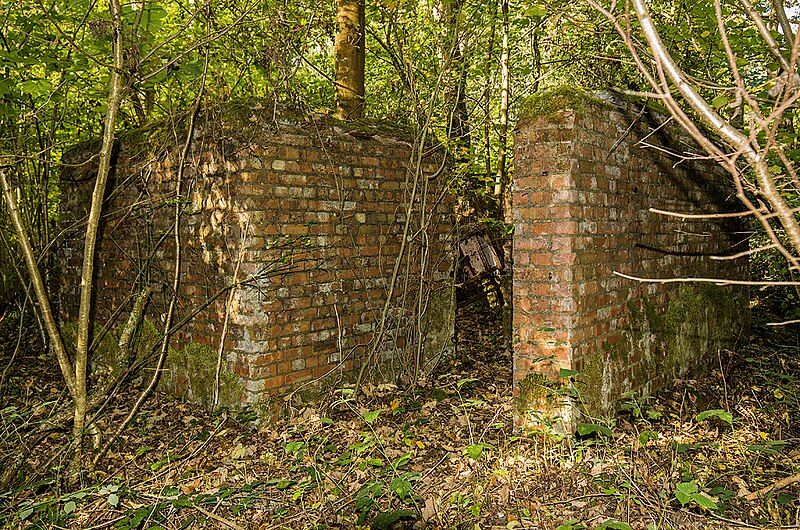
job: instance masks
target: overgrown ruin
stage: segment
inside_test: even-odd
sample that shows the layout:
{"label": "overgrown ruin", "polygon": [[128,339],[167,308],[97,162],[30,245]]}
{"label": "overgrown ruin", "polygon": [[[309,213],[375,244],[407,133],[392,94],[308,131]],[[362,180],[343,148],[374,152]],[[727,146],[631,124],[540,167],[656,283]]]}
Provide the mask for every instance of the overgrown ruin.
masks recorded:
{"label": "overgrown ruin", "polygon": [[678,280],[692,278],[748,279],[747,256],[737,254],[748,249],[748,236],[739,217],[691,217],[695,215],[741,211],[730,177],[712,160],[690,155],[699,152],[692,141],[664,116],[608,94],[601,99],[562,89],[529,100],[516,129],[514,187],[514,366],[515,400],[521,424],[556,420],[571,425],[579,412],[608,415],[625,393],[647,394],[679,378],[697,378],[717,362],[718,350],[747,340],[749,316],[747,287],[693,282],[657,283],[626,278]]}
{"label": "overgrown ruin", "polygon": [[[222,358],[221,404],[235,405],[261,401],[330,374],[348,377],[360,366],[383,367],[391,378],[401,379],[440,357],[450,346],[453,329],[453,230],[441,152],[421,154],[403,132],[370,126],[349,127],[321,116],[300,116],[259,104],[237,104],[204,116],[194,132],[181,196],[175,194],[175,179],[185,124],[163,125],[121,139],[100,247],[95,310],[100,323],[123,320],[138,290],[147,285],[157,289],[139,335],[139,350],[152,347],[169,300],[174,249],[170,234],[176,204],[182,207],[183,274],[179,296],[181,317],[207,305],[177,335],[162,387],[210,405],[216,364]],[[626,392],[649,393],[677,378],[691,378],[716,361],[717,351],[745,339],[748,323],[747,288],[699,283],[642,282],[624,277],[671,279],[700,277],[746,279],[747,257],[734,257],[749,246],[737,217],[704,218],[691,215],[736,211],[739,206],[726,175],[713,161],[681,158],[677,153],[692,152],[692,142],[653,112],[617,98],[597,98],[562,90],[531,99],[517,125],[514,177],[513,327],[515,402],[520,423],[559,421],[570,426],[580,412],[608,415]],[[94,171],[90,146],[71,152],[63,179],[62,223],[69,235],[62,245],[62,318],[75,318],[82,241],[79,220],[85,215]],[[114,352],[112,336],[99,351]],[[483,265],[480,270],[496,271],[496,264]]]}
{"label": "overgrown ruin", "polygon": [[[387,378],[400,380],[438,358],[449,345],[453,323],[451,227],[443,157],[435,150],[421,154],[407,132],[367,125],[349,127],[321,115],[302,116],[262,102],[232,105],[200,115],[186,160],[183,190],[177,196],[175,182],[188,120],[160,125],[126,135],[119,142],[99,246],[95,314],[99,325],[119,325],[130,310],[137,292],[147,286],[155,289],[136,347],[140,353],[153,350],[171,297],[175,247],[172,230],[176,204],[183,209],[180,226],[182,263],[177,322],[200,309],[174,337],[161,387],[210,406],[216,377],[215,368],[221,355],[220,405],[235,405],[263,401],[326,375],[349,378],[364,362]],[[86,214],[96,169],[92,157],[95,145],[70,152],[62,179],[62,225],[68,232],[61,246],[61,316],[68,321],[76,318],[82,246],[82,219]],[[106,337],[94,359],[114,363],[115,337],[95,328],[95,337]]]}

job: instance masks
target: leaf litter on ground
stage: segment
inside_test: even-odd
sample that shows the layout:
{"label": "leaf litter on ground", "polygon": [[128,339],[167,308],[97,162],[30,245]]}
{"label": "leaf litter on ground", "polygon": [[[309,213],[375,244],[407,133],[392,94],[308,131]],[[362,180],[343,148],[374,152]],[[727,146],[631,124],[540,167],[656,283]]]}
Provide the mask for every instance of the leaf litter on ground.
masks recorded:
{"label": "leaf litter on ground", "polygon": [[[683,381],[651,398],[628,395],[616,418],[587,420],[578,436],[518,432],[512,428],[511,357],[495,313],[477,304],[459,309],[457,353],[439,373],[408,391],[389,384],[365,385],[358,402],[344,385],[310,403],[296,397],[285,402],[279,419],[258,423],[253,410],[210,412],[161,394],[148,402],[121,440],[93,472],[86,472],[83,490],[69,492],[60,487],[66,457],[57,457],[68,433],[54,432],[34,446],[20,488],[0,494],[0,523],[7,528],[392,528],[538,528],[565,530],[583,528],[795,528],[800,526],[800,504],[797,484],[751,498],[753,494],[800,471],[800,416],[798,330],[753,325],[754,342],[737,350],[719,352],[719,369],[698,381]],[[39,353],[32,335],[28,349],[19,357],[3,398],[1,447],[34,442],[18,439],[26,421],[53,401],[65,399],[50,360]],[[121,396],[97,422],[101,431],[109,432],[125,414],[134,396]]]}

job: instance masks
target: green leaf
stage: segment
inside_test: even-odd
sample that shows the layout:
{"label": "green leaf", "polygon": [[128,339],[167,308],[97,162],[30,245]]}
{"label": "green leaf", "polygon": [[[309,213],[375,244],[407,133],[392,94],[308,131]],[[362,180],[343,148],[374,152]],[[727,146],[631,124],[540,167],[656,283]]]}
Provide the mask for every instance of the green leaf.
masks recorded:
{"label": "green leaf", "polygon": [[138,528],[141,523],[144,519],[150,515],[150,507],[145,506],[136,510],[133,517],[130,520],[130,528]]}
{"label": "green leaf", "polygon": [[731,101],[730,97],[726,95],[716,97],[712,102],[712,106],[716,109],[719,109],[725,106]]}
{"label": "green leaf", "polygon": [[649,441],[658,439],[658,433],[650,430],[646,430],[641,432],[638,439],[641,445],[646,445]]}
{"label": "green leaf", "polygon": [[415,513],[409,510],[394,510],[392,511],[384,512],[380,513],[372,519],[372,523],[371,527],[380,530],[385,530],[391,527],[395,523],[402,518],[408,518],[415,517]]}
{"label": "green leaf", "polygon": [[784,505],[788,504],[788,503],[793,501],[798,497],[796,496],[791,494],[785,493],[780,493],[776,496],[776,500],[779,504]]}
{"label": "green leaf", "polygon": [[463,378],[458,381],[457,384],[457,388],[460,389],[466,384],[477,381],[477,378],[468,377],[467,378]]}
{"label": "green leaf", "polygon": [[749,452],[757,453],[761,452],[767,454],[778,454],[778,452],[785,448],[787,444],[786,442],[778,441],[767,441],[762,444],[757,444],[746,447]]}
{"label": "green leaf", "polygon": [[705,509],[713,511],[718,509],[718,504],[703,492],[692,495],[692,499],[701,507]]}
{"label": "green leaf", "polygon": [[374,411],[373,411],[363,414],[363,418],[368,424],[372,424],[385,409],[379,409]]}
{"label": "green leaf", "polygon": [[542,5],[533,5],[528,8],[525,12],[525,16],[532,17],[542,16],[548,13],[547,9]]}
{"label": "green leaf", "polygon": [[611,430],[607,427],[602,425],[585,423],[579,423],[576,428],[578,433],[582,436],[584,436],[595,433],[600,433],[610,438],[613,434]]}
{"label": "green leaf", "polygon": [[32,508],[27,508],[19,512],[19,517],[20,521],[24,521],[26,519],[33,513],[34,509]]}
{"label": "green leaf", "polygon": [[411,459],[413,455],[410,453],[405,453],[397,458],[393,464],[392,463],[392,468],[396,470],[406,465]]}
{"label": "green leaf", "polygon": [[698,491],[698,487],[696,483],[692,482],[683,482],[676,485],[675,494],[676,499],[683,505],[685,505],[692,501],[694,494]]}
{"label": "green leaf", "polygon": [[308,482],[304,482],[297,487],[293,493],[291,497],[293,501],[297,501],[299,499],[304,495],[310,484]]}
{"label": "green leaf", "polygon": [[292,454],[297,452],[304,447],[304,442],[296,441],[294,442],[288,442],[285,446],[285,452],[288,454]]}
{"label": "green leaf", "polygon": [[412,486],[409,480],[403,476],[393,479],[390,485],[390,489],[395,493],[396,493],[401,500],[405,499],[412,490]]}
{"label": "green leaf", "polygon": [[690,450],[698,449],[704,446],[703,444],[676,444],[675,447],[677,453],[681,454],[685,453]]}
{"label": "green leaf", "polygon": [[716,417],[725,422],[732,424],[733,422],[733,418],[732,414],[721,409],[712,409],[699,413],[695,418],[697,422],[703,421],[711,417]]}
{"label": "green leaf", "polygon": [[192,80],[202,75],[203,71],[203,63],[201,60],[197,60],[185,64],[180,67],[179,70],[183,78],[187,80]]}
{"label": "green leaf", "polygon": [[384,466],[384,462],[379,458],[372,458],[367,460],[367,464],[374,467],[382,467]]}
{"label": "green leaf", "polygon": [[468,456],[474,460],[478,460],[485,449],[494,447],[490,444],[482,443],[478,443],[476,444],[472,444],[466,447],[464,451]]}
{"label": "green leaf", "polygon": [[562,368],[559,371],[559,378],[566,379],[573,377],[579,373],[577,370],[574,370]]}
{"label": "green leaf", "polygon": [[70,501],[65,504],[63,509],[66,514],[69,514],[75,511],[76,507],[76,505],[75,501]]}
{"label": "green leaf", "polygon": [[169,459],[165,458],[153,463],[149,466],[152,472],[153,471],[158,471],[160,468],[169,463]]}
{"label": "green leaf", "polygon": [[280,479],[276,481],[274,485],[275,485],[276,489],[280,490],[284,490],[288,488],[296,482],[293,480],[284,479]]}
{"label": "green leaf", "polygon": [[193,506],[192,501],[185,495],[181,495],[171,503],[174,508],[180,509]]}
{"label": "green leaf", "polygon": [[120,500],[118,495],[115,493],[111,493],[110,495],[109,493],[107,500],[110,505],[114,507],[118,506]]}
{"label": "green leaf", "polygon": [[151,446],[145,446],[138,448],[135,452],[135,456],[140,456],[152,450],[154,448]]}
{"label": "green leaf", "polygon": [[169,497],[175,496],[180,494],[181,491],[180,487],[176,486],[166,486],[163,490],[163,495]]}
{"label": "green leaf", "polygon": [[683,505],[685,506],[687,504],[691,501],[691,495],[688,495],[682,492],[676,490],[675,495],[676,499]]}
{"label": "green leaf", "polygon": [[42,95],[50,91],[51,86],[48,80],[42,79],[38,79],[34,80],[28,80],[23,82],[18,85],[19,90],[24,93],[34,96]]}
{"label": "green leaf", "polygon": [[158,31],[162,26],[162,20],[167,14],[166,10],[158,4],[150,4],[145,10],[144,22],[149,32],[154,33]]}

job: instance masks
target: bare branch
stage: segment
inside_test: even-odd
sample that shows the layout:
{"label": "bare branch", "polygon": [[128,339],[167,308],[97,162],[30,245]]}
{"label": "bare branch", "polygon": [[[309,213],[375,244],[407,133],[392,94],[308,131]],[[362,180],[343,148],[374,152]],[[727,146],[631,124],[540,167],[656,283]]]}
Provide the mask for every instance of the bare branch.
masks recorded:
{"label": "bare branch", "polygon": [[759,33],[764,40],[773,56],[777,59],[781,67],[786,71],[792,71],[789,63],[781,51],[780,46],[774,38],[771,32],[764,22],[763,19],[758,12],[748,0],[739,0],[745,11],[757,27]]}
{"label": "bare branch", "polygon": [[701,219],[724,218],[737,218],[749,216],[754,214],[754,211],[748,210],[743,212],[708,214],[691,214],[675,212],[655,208],[651,208],[647,211],[666,216],[677,217],[683,219]]}
{"label": "bare branch", "polygon": [[777,248],[777,244],[773,243],[772,244],[751,249],[734,254],[730,255],[722,256],[710,256],[710,259],[720,261],[728,260],[732,260],[751,255],[764,251]]}
{"label": "bare branch", "polygon": [[784,35],[787,41],[793,43],[795,39],[794,33],[785,11],[783,0],[772,0],[771,3]]}
{"label": "bare branch", "polygon": [[760,281],[738,280],[733,280],[721,278],[705,278],[701,277],[693,278],[648,278],[633,276],[616,271],[612,271],[614,275],[627,279],[643,283],[656,283],[660,284],[675,283],[712,283],[718,285],[737,285],[760,286],[800,286],[800,281]]}

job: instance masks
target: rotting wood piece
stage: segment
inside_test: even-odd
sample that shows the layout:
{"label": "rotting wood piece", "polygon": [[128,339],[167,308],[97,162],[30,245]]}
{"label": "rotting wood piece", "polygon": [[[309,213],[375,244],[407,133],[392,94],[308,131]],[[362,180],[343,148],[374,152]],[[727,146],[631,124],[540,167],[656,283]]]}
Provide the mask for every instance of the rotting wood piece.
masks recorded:
{"label": "rotting wood piece", "polygon": [[459,242],[459,248],[460,254],[459,259],[461,283],[466,285],[491,276],[496,276],[502,269],[502,264],[497,252],[488,237],[482,233],[476,233]]}

